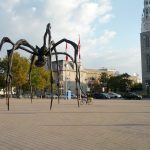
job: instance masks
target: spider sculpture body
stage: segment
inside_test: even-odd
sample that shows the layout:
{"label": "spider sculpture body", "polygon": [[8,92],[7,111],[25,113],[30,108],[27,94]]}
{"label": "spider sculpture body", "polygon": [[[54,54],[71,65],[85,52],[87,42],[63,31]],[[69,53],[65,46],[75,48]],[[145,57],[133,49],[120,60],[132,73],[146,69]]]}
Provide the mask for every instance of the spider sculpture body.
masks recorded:
{"label": "spider sculpture body", "polygon": [[[31,91],[31,104],[32,102],[32,93],[31,74],[33,62],[37,67],[43,67],[46,63],[46,59],[48,59],[50,64],[49,65],[51,88],[50,86],[51,92],[52,93],[53,93],[53,89],[52,85],[53,83],[52,70],[52,56],[54,55],[56,59],[57,65],[57,73],[58,77],[59,77],[60,72],[59,69],[58,59],[58,55],[67,55],[74,63],[76,67],[76,90],[78,106],[79,106],[79,101],[78,90],[80,87],[80,68],[77,63],[78,45],[72,41],[66,39],[62,39],[59,41],[55,43],[51,38],[51,33],[50,29],[51,29],[50,23],[48,23],[46,29],[43,39],[43,45],[40,49],[38,46],[33,47],[29,42],[24,39],[21,39],[14,43],[7,37],[3,37],[0,44],[0,52],[4,43],[8,43],[12,45],[12,48],[9,50],[7,50],[8,62],[8,67],[6,79],[6,100],[8,108],[9,111],[9,102],[10,96],[9,92],[10,90],[12,77],[11,72],[13,58],[13,54],[15,50],[23,50],[31,54],[32,55],[30,64],[29,75],[29,80]],[[73,57],[67,53],[65,52],[58,52],[56,49],[56,47],[62,43],[65,42],[71,45],[74,49],[74,55]],[[59,78],[58,79],[57,87],[58,89],[58,104],[59,102],[59,90],[60,82]],[[52,96],[51,98],[50,109],[52,108],[53,98]]]}

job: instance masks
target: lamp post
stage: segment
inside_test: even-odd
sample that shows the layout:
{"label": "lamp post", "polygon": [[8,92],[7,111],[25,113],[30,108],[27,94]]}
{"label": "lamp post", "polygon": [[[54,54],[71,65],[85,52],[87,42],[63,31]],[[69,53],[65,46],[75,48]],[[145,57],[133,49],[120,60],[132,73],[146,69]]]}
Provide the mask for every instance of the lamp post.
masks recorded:
{"label": "lamp post", "polygon": [[147,96],[149,93],[149,83],[145,83],[146,87]]}

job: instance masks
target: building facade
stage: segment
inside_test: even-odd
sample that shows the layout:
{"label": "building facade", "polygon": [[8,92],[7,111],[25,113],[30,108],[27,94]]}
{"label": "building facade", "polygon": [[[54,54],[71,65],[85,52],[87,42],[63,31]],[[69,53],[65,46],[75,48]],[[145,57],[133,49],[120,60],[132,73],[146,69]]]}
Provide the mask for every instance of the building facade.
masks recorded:
{"label": "building facade", "polygon": [[[74,94],[76,92],[75,90],[76,86],[75,82],[76,74],[75,66],[72,61],[67,61],[67,62],[64,60],[59,60],[59,65],[60,75],[59,80],[60,78],[60,83],[61,93],[65,93],[67,90],[71,90]],[[108,69],[104,68],[100,69],[87,69],[83,68],[79,63],[80,67],[80,83],[83,90],[85,92],[89,90],[91,90],[90,89],[89,85],[94,83],[93,82],[99,78],[101,74],[105,72],[106,73],[111,76],[117,75],[118,74],[116,70]],[[57,70],[57,66],[56,61],[53,61],[52,66],[54,74],[54,81],[57,82],[58,80]]]}
{"label": "building facade", "polygon": [[144,7],[142,16],[141,31],[140,37],[141,43],[141,53],[142,69],[142,78],[143,88],[145,92],[149,93],[150,91],[150,0],[144,0]]}

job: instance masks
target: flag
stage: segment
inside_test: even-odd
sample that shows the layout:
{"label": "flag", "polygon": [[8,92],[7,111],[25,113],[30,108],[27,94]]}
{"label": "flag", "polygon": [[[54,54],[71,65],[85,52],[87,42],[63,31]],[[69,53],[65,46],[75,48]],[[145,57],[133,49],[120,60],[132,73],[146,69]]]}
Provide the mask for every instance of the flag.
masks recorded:
{"label": "flag", "polygon": [[[66,52],[67,54],[68,49],[68,45],[66,41]],[[68,61],[68,56],[66,55],[66,61]]]}
{"label": "flag", "polygon": [[79,62],[81,58],[80,51],[80,45],[81,47],[80,42],[80,35],[79,35],[78,48],[79,60]]}

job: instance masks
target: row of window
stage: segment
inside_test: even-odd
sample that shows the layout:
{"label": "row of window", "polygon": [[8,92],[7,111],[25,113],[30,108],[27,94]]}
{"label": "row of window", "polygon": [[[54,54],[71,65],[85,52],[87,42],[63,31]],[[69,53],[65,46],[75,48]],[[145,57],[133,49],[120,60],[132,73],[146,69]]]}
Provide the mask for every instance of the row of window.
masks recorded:
{"label": "row of window", "polygon": [[146,5],[150,4],[150,1],[146,0],[148,1],[145,1],[145,5]]}
{"label": "row of window", "polygon": [[150,37],[145,35],[145,37],[144,35],[142,40],[144,41],[142,41],[143,47],[148,48],[150,47]]}
{"label": "row of window", "polygon": [[150,10],[150,7],[149,7],[145,9],[144,8],[143,12],[145,15],[149,14]]}
{"label": "row of window", "polygon": [[150,55],[148,53],[146,56],[146,71],[149,72],[150,72]]}

